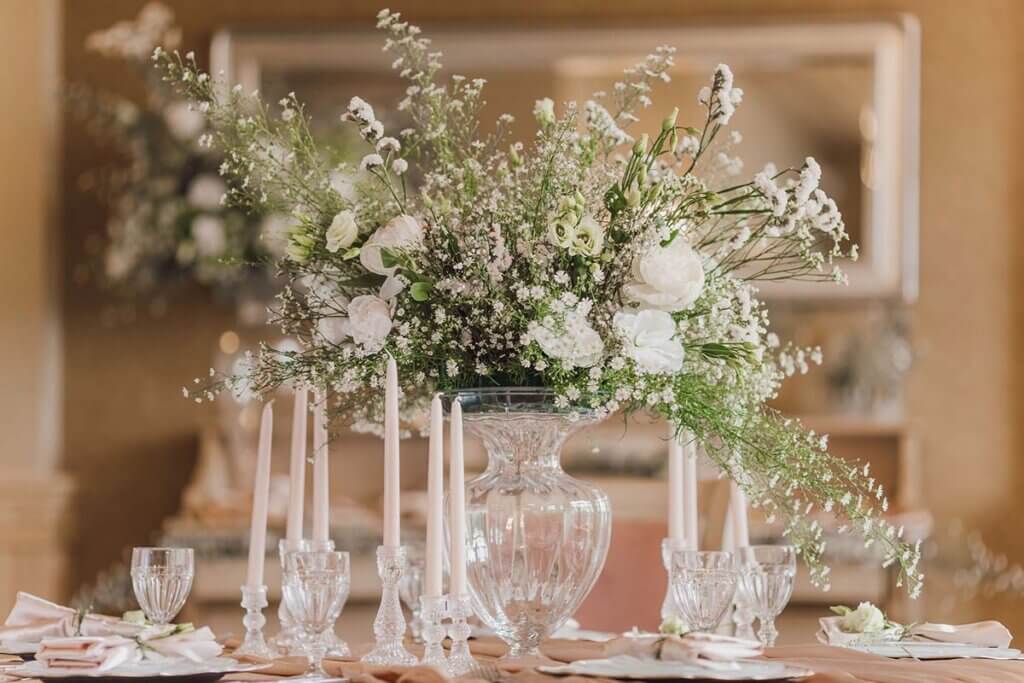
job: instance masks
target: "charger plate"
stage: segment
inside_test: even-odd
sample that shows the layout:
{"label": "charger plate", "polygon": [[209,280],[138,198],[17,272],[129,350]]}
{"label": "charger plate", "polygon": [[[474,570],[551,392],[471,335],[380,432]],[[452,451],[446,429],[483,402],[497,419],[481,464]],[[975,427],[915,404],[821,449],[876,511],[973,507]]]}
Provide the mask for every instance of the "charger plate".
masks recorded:
{"label": "charger plate", "polygon": [[255,671],[265,668],[270,664],[246,664],[230,658],[219,657],[201,662],[192,662],[187,660],[143,661],[125,664],[103,672],[69,669],[49,668],[36,660],[3,670],[5,675],[66,683],[96,683],[100,681],[131,681],[138,683],[149,680],[164,683],[211,683],[230,673],[239,673]]}
{"label": "charger plate", "polygon": [[801,681],[811,677],[815,673],[809,669],[775,661],[745,660],[734,662],[709,662],[703,665],[697,665],[684,662],[648,659],[621,655],[603,659],[581,660],[563,665],[537,667],[540,672],[551,674],[592,676],[628,680],[732,681]]}

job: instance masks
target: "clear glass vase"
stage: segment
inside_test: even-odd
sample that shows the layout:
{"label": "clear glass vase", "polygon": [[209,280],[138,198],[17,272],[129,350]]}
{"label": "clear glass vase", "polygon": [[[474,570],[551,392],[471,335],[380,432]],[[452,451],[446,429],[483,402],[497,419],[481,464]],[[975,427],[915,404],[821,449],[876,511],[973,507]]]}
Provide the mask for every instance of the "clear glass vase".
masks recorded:
{"label": "clear glass vase", "polygon": [[475,614],[511,647],[506,659],[539,657],[538,644],[561,626],[574,614],[598,578],[607,556],[611,531],[611,509],[608,497],[596,487],[565,474],[560,463],[560,451],[567,438],[577,430],[598,420],[590,412],[556,408],[552,391],[533,388],[492,388],[451,392],[446,403],[457,397],[462,402],[465,430],[481,439],[489,455],[485,472],[466,483],[467,583]]}

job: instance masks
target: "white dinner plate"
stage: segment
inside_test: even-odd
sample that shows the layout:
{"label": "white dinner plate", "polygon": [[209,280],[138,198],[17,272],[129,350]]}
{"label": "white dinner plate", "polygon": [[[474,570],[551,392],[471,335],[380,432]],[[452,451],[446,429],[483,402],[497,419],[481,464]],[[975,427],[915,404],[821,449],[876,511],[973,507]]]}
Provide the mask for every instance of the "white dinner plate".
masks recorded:
{"label": "white dinner plate", "polygon": [[603,677],[630,680],[772,681],[800,681],[809,678],[814,672],[808,669],[775,661],[745,660],[734,662],[710,662],[700,665],[683,662],[650,659],[627,656],[616,656],[604,659],[581,660],[560,666],[542,666],[537,669],[544,673]]}
{"label": "white dinner plate", "polygon": [[850,649],[891,658],[940,659],[950,659],[965,658],[1010,660],[1021,659],[1021,651],[1013,648],[1002,648],[982,647],[966,644],[917,641],[852,645],[847,645]]}
{"label": "white dinner plate", "polygon": [[44,680],[61,680],[69,683],[69,679],[115,680],[160,679],[169,683],[173,680],[204,682],[213,681],[229,673],[249,672],[265,668],[270,664],[246,664],[227,657],[219,657],[199,662],[180,659],[158,661],[150,660],[128,663],[103,672],[74,669],[50,668],[37,661],[33,661],[5,670],[4,674]]}

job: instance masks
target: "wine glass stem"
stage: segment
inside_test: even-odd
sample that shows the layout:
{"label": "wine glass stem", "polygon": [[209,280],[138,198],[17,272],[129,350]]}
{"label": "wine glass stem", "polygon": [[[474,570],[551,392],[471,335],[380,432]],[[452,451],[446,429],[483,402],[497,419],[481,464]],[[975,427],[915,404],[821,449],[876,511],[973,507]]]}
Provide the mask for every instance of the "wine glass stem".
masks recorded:
{"label": "wine glass stem", "polygon": [[320,677],[327,677],[327,674],[323,667],[323,660],[326,649],[324,644],[325,636],[324,632],[313,632],[309,635],[307,648],[310,667],[309,672],[309,676]]}
{"label": "wine glass stem", "polygon": [[778,632],[774,623],[774,617],[760,618],[760,626],[758,634],[761,643],[766,647],[773,647],[778,636]]}

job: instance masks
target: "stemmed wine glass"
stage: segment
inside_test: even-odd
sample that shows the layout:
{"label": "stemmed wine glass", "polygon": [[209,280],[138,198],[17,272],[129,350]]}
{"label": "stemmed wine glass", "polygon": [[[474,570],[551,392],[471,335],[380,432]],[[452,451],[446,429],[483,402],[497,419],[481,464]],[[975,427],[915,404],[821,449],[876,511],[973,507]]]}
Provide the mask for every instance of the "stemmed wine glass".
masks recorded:
{"label": "stemmed wine glass", "polygon": [[758,636],[762,644],[767,647],[773,646],[778,635],[774,622],[776,617],[782,612],[791,597],[796,570],[796,554],[794,546],[768,546],[763,545],[738,548],[737,553],[740,571],[741,590],[760,622]]}
{"label": "stemmed wine glass", "polygon": [[192,548],[136,547],[132,551],[131,572],[133,590],[140,607],[150,622],[157,625],[167,625],[177,615],[184,605],[191,590],[194,574],[194,553]]}
{"label": "stemmed wine glass", "polygon": [[672,553],[671,581],[676,600],[682,617],[692,630],[703,632],[710,632],[716,629],[728,608],[732,604],[737,584],[738,576],[733,555],[727,552],[711,551],[677,550]]}
{"label": "stemmed wine glass", "polygon": [[331,631],[348,598],[351,578],[348,552],[328,551],[295,551],[285,554],[285,575],[282,583],[284,598],[288,611],[301,632],[310,664],[306,677],[321,678],[329,676],[323,668],[323,659],[326,652],[326,634]]}

